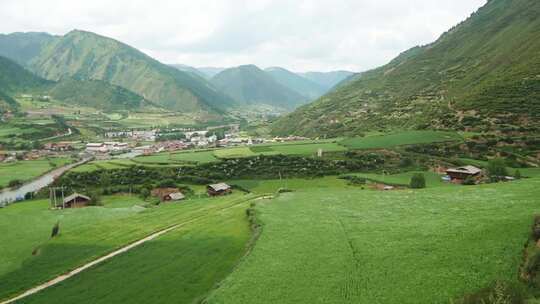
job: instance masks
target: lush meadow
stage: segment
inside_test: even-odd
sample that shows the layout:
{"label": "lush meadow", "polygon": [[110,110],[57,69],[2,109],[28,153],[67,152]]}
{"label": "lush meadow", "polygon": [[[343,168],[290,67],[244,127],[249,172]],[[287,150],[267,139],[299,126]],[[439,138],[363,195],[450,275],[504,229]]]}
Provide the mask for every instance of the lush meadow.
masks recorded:
{"label": "lush meadow", "polygon": [[344,139],[340,143],[345,146],[352,149],[380,149],[404,145],[420,144],[451,141],[460,141],[464,138],[459,134],[455,132],[429,131],[403,131],[394,133],[387,134],[353,138]]}
{"label": "lush meadow", "polygon": [[355,189],[306,187],[291,193],[284,193],[274,200],[259,203],[255,210],[263,226],[261,235],[254,249],[239,267],[209,299],[210,303],[446,303],[465,294],[487,286],[497,279],[515,281],[524,243],[527,239],[533,215],[540,211],[538,202],[540,179],[529,179],[511,183],[466,187],[435,187],[421,190],[381,191]]}

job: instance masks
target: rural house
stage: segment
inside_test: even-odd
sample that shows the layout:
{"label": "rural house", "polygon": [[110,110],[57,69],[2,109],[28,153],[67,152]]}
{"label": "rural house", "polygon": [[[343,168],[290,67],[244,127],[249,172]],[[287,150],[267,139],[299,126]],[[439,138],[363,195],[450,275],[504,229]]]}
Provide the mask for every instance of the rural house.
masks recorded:
{"label": "rural house", "polygon": [[474,166],[469,165],[469,166],[447,169],[446,172],[449,177],[450,177],[451,181],[463,181],[469,177],[479,177],[482,172],[482,170]]}
{"label": "rural house", "polygon": [[151,195],[160,199],[160,201],[176,201],[183,200],[186,196],[178,190],[180,189],[174,188],[156,188],[151,191]]}
{"label": "rural house", "polygon": [[231,186],[225,183],[220,183],[216,184],[212,184],[207,186],[207,191],[208,195],[213,196],[225,195],[231,193]]}
{"label": "rural house", "polygon": [[80,208],[88,206],[91,200],[91,198],[81,194],[75,193],[63,199],[63,206],[66,208]]}

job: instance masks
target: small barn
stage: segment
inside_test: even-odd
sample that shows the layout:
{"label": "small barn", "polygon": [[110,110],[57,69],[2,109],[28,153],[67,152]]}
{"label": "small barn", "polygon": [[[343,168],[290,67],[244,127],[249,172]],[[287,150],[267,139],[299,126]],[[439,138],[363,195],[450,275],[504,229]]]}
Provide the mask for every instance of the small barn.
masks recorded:
{"label": "small barn", "polygon": [[80,208],[88,206],[91,201],[91,198],[87,196],[77,193],[73,193],[75,194],[70,195],[63,200],[63,206],[66,208]]}
{"label": "small barn", "polygon": [[178,188],[156,188],[151,191],[151,195],[155,197],[157,197],[162,201],[177,201],[182,200],[185,198],[184,194],[180,192]]}
{"label": "small barn", "polygon": [[450,177],[451,181],[463,181],[468,178],[471,177],[476,178],[474,177],[478,177],[481,175],[482,171],[481,169],[474,166],[469,165],[469,166],[447,169],[446,174]]}
{"label": "small barn", "polygon": [[232,191],[231,186],[225,183],[219,183],[217,184],[212,184],[207,186],[207,191],[208,195],[213,196],[217,196],[230,194]]}

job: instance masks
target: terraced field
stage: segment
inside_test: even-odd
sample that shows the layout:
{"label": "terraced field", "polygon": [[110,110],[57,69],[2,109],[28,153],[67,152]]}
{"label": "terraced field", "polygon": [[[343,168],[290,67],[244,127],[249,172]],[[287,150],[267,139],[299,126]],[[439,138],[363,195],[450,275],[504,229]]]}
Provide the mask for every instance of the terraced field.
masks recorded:
{"label": "terraced field", "polygon": [[331,186],[322,189],[307,186],[292,193],[286,193],[274,200],[258,204],[256,209],[263,226],[263,231],[253,251],[234,273],[208,298],[208,303],[311,303],[447,303],[451,300],[484,287],[498,279],[515,281],[523,244],[527,238],[533,214],[539,213],[540,179],[529,179],[517,182],[469,187],[435,187],[416,191],[410,190],[384,192]]}

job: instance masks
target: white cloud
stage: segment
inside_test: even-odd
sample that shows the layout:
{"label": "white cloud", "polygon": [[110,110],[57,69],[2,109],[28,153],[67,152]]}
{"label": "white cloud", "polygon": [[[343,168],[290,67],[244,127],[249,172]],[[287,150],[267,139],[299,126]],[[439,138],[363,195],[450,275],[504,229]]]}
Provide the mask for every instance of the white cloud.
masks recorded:
{"label": "white cloud", "polygon": [[403,51],[413,46],[431,42],[448,29],[464,19],[487,1],[485,0],[308,0],[155,0],[151,1],[143,0],[0,0],[0,27],[4,33],[19,31],[44,31],[62,35],[74,28],[91,31],[120,40],[144,51],[161,61],[169,63],[183,63],[196,66],[230,66],[253,63],[262,67],[283,66],[297,71],[345,69],[360,71],[382,65]]}

